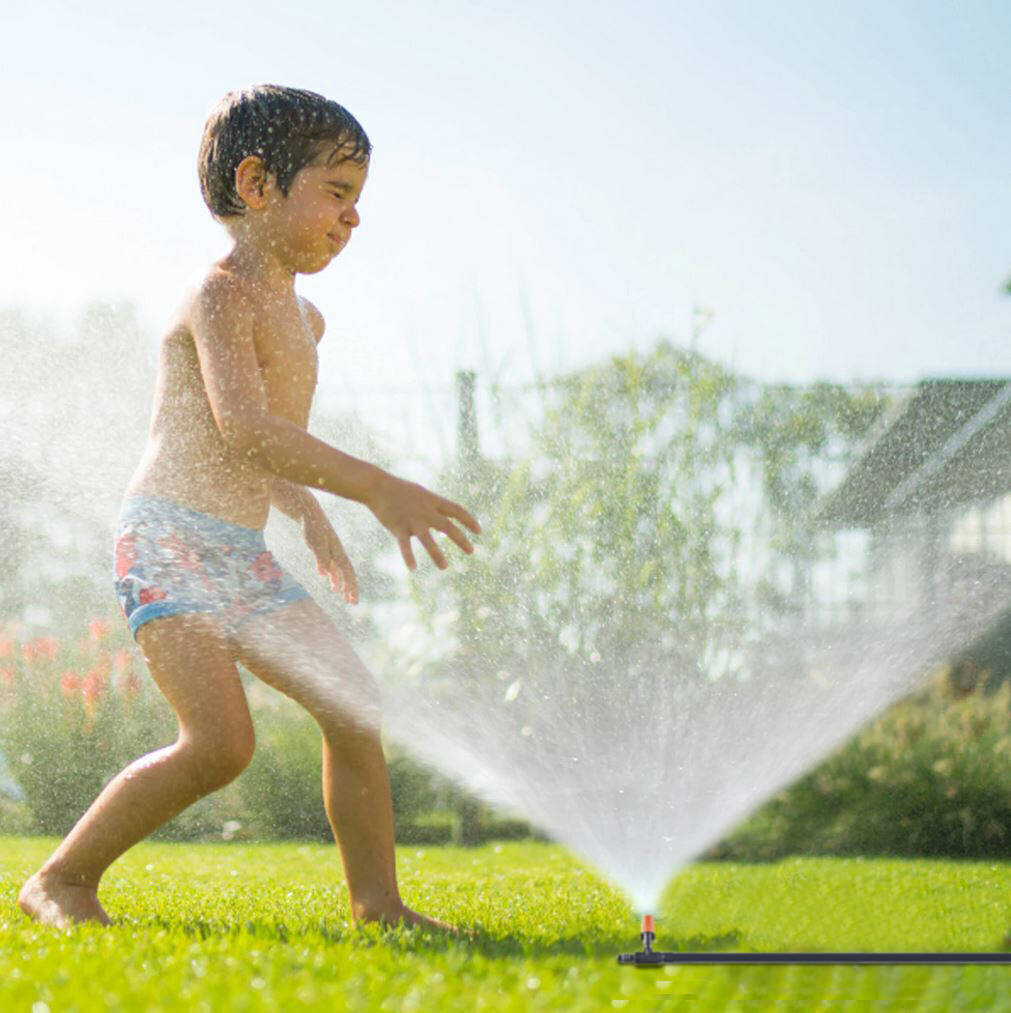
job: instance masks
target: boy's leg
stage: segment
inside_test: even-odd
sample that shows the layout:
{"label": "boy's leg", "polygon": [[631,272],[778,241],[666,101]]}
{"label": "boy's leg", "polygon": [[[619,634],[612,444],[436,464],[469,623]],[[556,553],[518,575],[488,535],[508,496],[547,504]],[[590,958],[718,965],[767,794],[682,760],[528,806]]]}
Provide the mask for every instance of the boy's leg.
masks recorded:
{"label": "boy's leg", "polygon": [[140,758],[111,780],[39,872],[26,883],[18,902],[25,912],[38,920],[63,926],[70,920],[108,921],[96,898],[97,885],[104,870],[122,853],[193,802],[233,779],[247,764],[254,748],[254,733],[243,689],[228,641],[216,623],[206,615],[188,614],[155,619],[139,629],[137,638],[153,677],[175,711],[180,726],[177,742]]}
{"label": "boy's leg", "polygon": [[312,599],[306,598],[244,623],[232,638],[237,657],[250,672],[303,705],[320,725],[323,735],[323,792],[325,809],[341,853],[354,921],[380,920],[444,928],[448,926],[410,911],[401,901],[396,880],[392,802],[388,774],[379,733],[379,687],[333,622]]}

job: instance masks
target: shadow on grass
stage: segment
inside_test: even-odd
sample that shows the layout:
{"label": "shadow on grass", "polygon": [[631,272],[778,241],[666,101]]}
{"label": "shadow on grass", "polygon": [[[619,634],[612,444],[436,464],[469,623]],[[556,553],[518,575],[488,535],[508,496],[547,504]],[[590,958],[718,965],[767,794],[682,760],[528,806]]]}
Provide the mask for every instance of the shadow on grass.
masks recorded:
{"label": "shadow on grass", "polygon": [[[279,921],[249,920],[241,923],[202,919],[180,920],[162,917],[114,922],[126,928],[148,926],[169,931],[182,931],[185,935],[203,940],[243,937],[282,943],[315,940],[336,944],[350,944],[361,948],[382,947],[408,953],[439,952],[463,948],[492,958],[540,958],[558,956],[613,958],[618,954],[640,950],[641,944],[636,933],[598,932],[589,937],[564,936],[548,941],[533,940],[517,935],[494,935],[477,926],[461,925],[457,936],[423,930],[387,927],[372,925],[360,927],[326,924],[292,927]],[[741,931],[734,929],[721,933],[668,938],[657,949],[687,952],[715,952],[733,947],[743,939]]]}

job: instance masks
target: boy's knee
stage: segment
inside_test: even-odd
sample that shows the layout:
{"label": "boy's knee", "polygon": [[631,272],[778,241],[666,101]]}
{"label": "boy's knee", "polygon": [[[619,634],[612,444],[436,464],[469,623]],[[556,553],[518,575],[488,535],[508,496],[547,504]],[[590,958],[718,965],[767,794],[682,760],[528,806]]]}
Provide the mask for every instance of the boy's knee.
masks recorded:
{"label": "boy's knee", "polygon": [[321,724],[325,745],[329,749],[331,757],[345,767],[357,767],[362,764],[371,764],[375,758],[384,756],[380,731],[378,727],[345,717],[344,720],[327,725]]}
{"label": "boy's knee", "polygon": [[192,775],[203,790],[211,791],[228,784],[245,770],[252,758],[255,747],[255,738],[251,729],[249,731],[222,733],[215,739],[189,743],[186,750],[191,762],[190,766]]}
{"label": "boy's knee", "polygon": [[378,727],[380,723],[382,696],[380,686],[371,674],[365,672],[355,681],[350,690],[352,709],[360,722],[370,727]]}
{"label": "boy's knee", "polygon": [[314,715],[325,737],[333,744],[348,744],[374,738],[378,741],[380,737],[381,715],[378,697],[367,699],[357,699],[351,703],[345,698]]}
{"label": "boy's knee", "polygon": [[381,724],[381,691],[377,682],[368,672],[361,670],[351,678],[343,678],[329,683],[309,708],[326,734],[350,730],[378,730]]}

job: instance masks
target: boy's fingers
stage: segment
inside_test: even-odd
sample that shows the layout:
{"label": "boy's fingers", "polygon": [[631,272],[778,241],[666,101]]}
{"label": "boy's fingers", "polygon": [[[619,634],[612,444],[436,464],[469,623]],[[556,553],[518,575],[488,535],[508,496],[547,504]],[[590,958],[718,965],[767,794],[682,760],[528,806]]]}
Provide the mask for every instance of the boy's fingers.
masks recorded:
{"label": "boy's fingers", "polygon": [[467,538],[457,527],[447,520],[439,524],[437,529],[449,536],[465,553],[469,554],[473,553],[473,546]]}
{"label": "boy's fingers", "polygon": [[439,569],[447,569],[449,564],[444,555],[438,547],[433,538],[430,532],[426,529],[416,536],[425,548]]}
{"label": "boy's fingers", "polygon": [[410,535],[406,535],[398,538],[399,543],[402,555],[409,570],[413,571],[416,570],[417,566],[412,550],[410,542]]}
{"label": "boy's fingers", "polygon": [[438,503],[438,508],[441,512],[458,520],[474,533],[478,535],[481,531],[481,527],[478,521],[461,505],[453,501],[443,499]]}

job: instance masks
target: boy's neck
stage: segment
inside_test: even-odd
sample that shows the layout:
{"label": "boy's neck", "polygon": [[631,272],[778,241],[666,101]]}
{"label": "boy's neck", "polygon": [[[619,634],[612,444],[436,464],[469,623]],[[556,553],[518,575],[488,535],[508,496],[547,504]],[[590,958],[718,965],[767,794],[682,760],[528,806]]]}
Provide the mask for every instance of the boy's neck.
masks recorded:
{"label": "boy's neck", "polygon": [[288,292],[293,292],[296,272],[285,266],[273,253],[254,242],[248,236],[241,234],[233,235],[234,243],[232,250],[221,260],[221,265],[230,268],[247,279],[256,281],[260,285],[265,285],[272,289]]}

